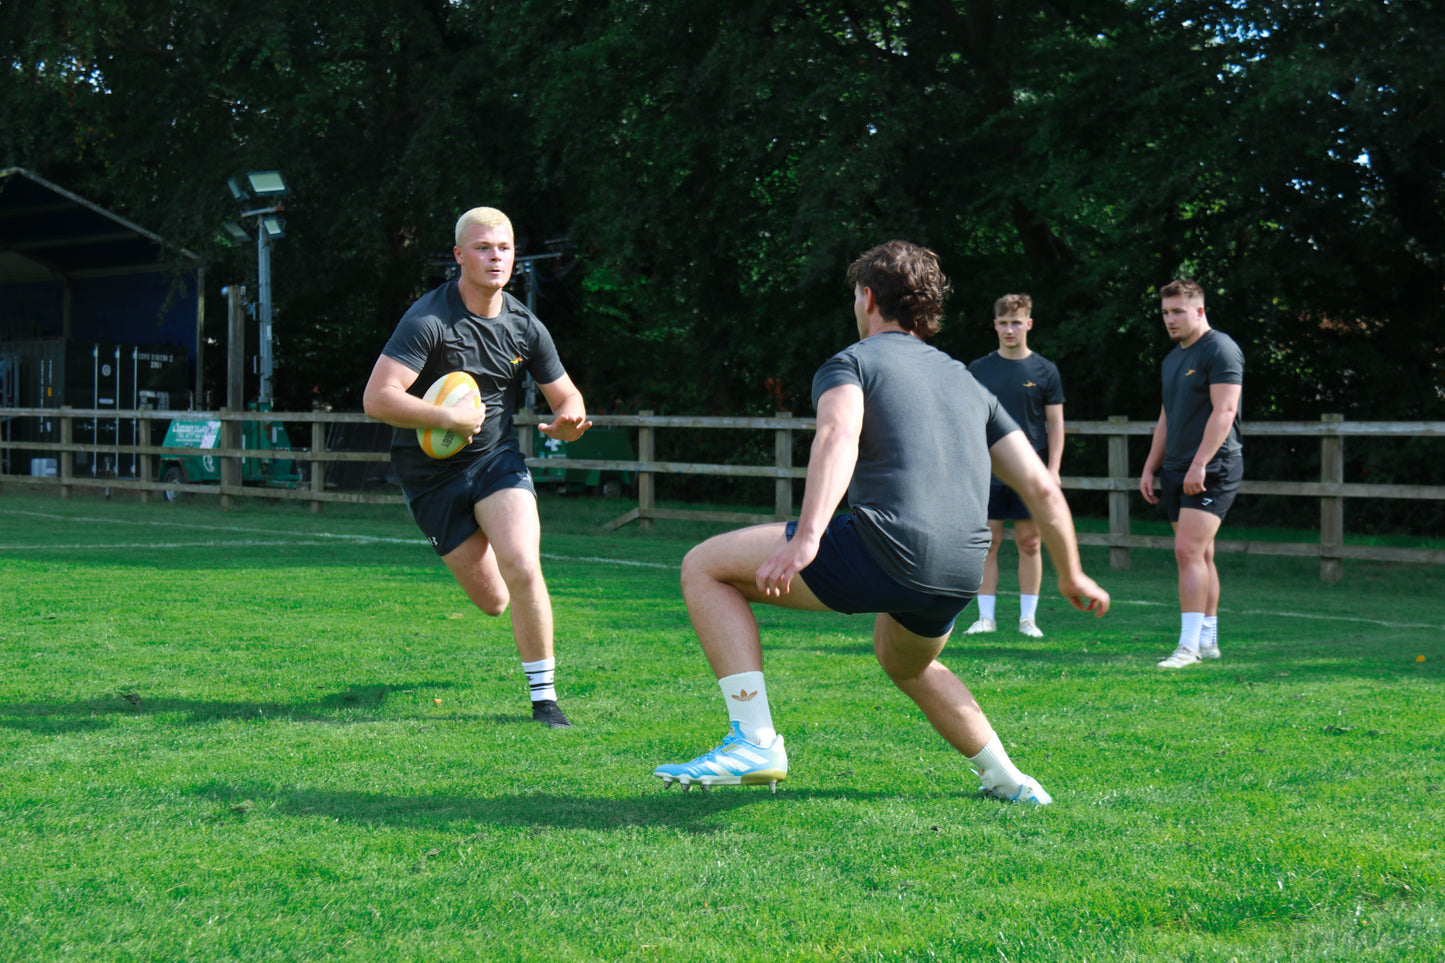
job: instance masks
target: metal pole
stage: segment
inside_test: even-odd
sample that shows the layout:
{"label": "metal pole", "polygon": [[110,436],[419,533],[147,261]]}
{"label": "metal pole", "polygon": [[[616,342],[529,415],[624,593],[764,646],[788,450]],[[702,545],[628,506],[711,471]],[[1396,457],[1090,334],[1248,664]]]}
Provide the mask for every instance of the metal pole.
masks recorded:
{"label": "metal pole", "polygon": [[271,239],[262,222],[258,219],[258,263],[260,314],[260,351],[261,365],[258,410],[271,410],[273,399],[272,322],[272,290],[270,256]]}

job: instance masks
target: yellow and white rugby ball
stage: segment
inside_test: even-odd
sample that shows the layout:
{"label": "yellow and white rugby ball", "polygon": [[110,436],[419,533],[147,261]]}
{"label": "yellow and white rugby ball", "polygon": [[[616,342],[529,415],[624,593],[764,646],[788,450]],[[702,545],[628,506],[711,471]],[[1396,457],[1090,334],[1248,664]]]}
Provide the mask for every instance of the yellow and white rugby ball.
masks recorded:
{"label": "yellow and white rugby ball", "polygon": [[[442,407],[454,407],[470,395],[474,406],[484,410],[475,380],[465,371],[455,371],[442,376],[430,386],[423,396],[425,402]],[[434,428],[418,428],[417,433],[419,444],[424,453],[433,458],[440,459],[449,458],[468,444],[466,438],[446,429]]]}

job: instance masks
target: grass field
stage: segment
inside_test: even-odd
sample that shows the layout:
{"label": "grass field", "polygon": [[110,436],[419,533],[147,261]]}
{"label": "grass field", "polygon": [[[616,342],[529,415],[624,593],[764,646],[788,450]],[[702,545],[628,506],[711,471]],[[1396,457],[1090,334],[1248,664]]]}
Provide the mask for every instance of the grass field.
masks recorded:
{"label": "grass field", "polygon": [[[556,732],[532,724],[508,624],[471,609],[399,508],[330,507],[320,516],[273,504],[167,506],[0,493],[0,960],[520,960],[1439,961],[1445,958],[1445,657],[1442,570],[1349,563],[1344,583],[1326,587],[1308,560],[1223,556],[1222,661],[1169,675],[1154,669],[1178,636],[1172,554],[1137,551],[1132,572],[1109,573],[1103,550],[1085,552],[1086,566],[1114,595],[1114,611],[1096,622],[1045,596],[1037,642],[1008,633],[952,642],[944,660],[972,685],[1017,762],[1054,794],[1056,805],[1035,811],[978,799],[975,779],[872,662],[869,619],[760,610],[774,716],[788,739],[792,772],[780,789],[662,790],[651,768],[710,749],[727,727],[720,697],[690,631],[677,587],[678,561],[702,531],[676,522],[606,534],[596,526],[618,503],[544,497],[544,554],[556,612],[561,697],[578,728]],[[1006,625],[1017,599],[1002,597],[999,616]]]}

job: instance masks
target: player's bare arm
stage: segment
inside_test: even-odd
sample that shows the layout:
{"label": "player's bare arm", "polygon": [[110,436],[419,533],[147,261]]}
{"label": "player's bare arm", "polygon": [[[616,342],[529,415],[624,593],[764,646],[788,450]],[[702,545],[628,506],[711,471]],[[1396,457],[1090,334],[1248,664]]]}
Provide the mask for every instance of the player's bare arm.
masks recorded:
{"label": "player's bare arm", "polygon": [[992,470],[1003,482],[1016,491],[1025,502],[1045,544],[1057,576],[1060,592],[1077,610],[1094,612],[1097,617],[1107,613],[1111,596],[1083,572],[1070,510],[1061,490],[1022,432],[1016,430],[1004,436],[990,448]]}
{"label": "player's bare arm", "polygon": [[587,419],[585,405],[582,395],[568,375],[564,374],[558,380],[539,386],[553,413],[552,423],[538,425],[538,429],[547,436],[566,442],[575,441],[594,423]]}
{"label": "player's bare arm", "polygon": [[363,408],[369,417],[398,428],[438,428],[454,432],[470,441],[479,429],[484,417],[484,411],[469,404],[446,407],[430,404],[408,392],[420,374],[391,357],[383,355],[378,358],[363,394]]}
{"label": "player's bare arm", "polygon": [[1184,494],[1193,496],[1205,491],[1204,481],[1206,468],[1228,436],[1235,420],[1242,393],[1242,384],[1210,384],[1210,394],[1212,413],[1206,424],[1200,444],[1183,481]]}
{"label": "player's bare arm", "polygon": [[816,433],[812,444],[799,521],[793,538],[781,547],[757,569],[756,584],[765,596],[778,597],[790,591],[793,577],[816,558],[822,534],[847,491],[857,461],[864,411],[863,392],[857,385],[841,385],[825,392],[819,399]]}
{"label": "player's bare arm", "polygon": [[1065,433],[1065,425],[1064,408],[1062,404],[1045,406],[1045,412],[1048,452],[1047,466],[1057,484],[1061,479],[1061,470]]}
{"label": "player's bare arm", "polygon": [[1167,429],[1166,417],[1162,405],[1160,415],[1153,432],[1150,449],[1141,473],[1139,489],[1146,502],[1152,505],[1157,504],[1159,500],[1155,491],[1154,482],[1162,464],[1166,447]]}

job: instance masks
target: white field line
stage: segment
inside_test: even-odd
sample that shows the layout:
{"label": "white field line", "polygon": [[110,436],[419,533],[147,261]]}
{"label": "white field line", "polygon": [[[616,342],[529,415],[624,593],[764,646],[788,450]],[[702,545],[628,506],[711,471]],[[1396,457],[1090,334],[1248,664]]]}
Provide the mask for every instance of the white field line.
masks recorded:
{"label": "white field line", "polygon": [[[243,539],[161,543],[157,542],[92,544],[0,545],[0,551],[83,550],[139,550],[160,548],[318,546],[338,541],[347,542],[426,546],[424,539],[321,532],[311,532],[306,539],[258,540]],[[54,520],[125,526],[194,529],[280,536],[290,536],[291,532],[238,526],[216,526],[164,521],[137,521],[69,516],[23,511],[0,511],[0,513]],[[1221,607],[1221,612],[1239,616],[1265,615],[1323,621],[1360,623],[1390,628],[1441,628],[1438,623],[1406,623],[1367,618],[1269,610],[1233,610]],[[584,562],[633,567],[679,570],[681,565],[592,556],[576,556],[542,553],[541,557],[550,560]],[[1139,606],[1173,606],[1178,603],[1170,601],[1117,599],[1112,604]],[[1018,594],[1000,591],[1001,596]]]}

